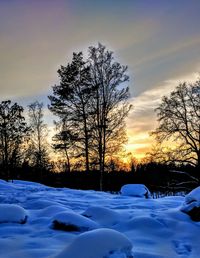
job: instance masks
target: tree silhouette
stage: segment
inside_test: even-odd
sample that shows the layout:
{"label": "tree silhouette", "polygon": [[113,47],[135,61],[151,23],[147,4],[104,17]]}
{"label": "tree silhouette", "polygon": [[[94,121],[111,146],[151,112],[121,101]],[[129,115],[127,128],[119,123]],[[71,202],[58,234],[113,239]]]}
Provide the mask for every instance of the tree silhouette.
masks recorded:
{"label": "tree silhouette", "polygon": [[12,169],[16,166],[19,161],[20,147],[22,143],[25,136],[27,136],[28,130],[28,128],[25,122],[25,119],[22,114],[23,114],[23,107],[18,105],[17,103],[12,104],[10,100],[6,100],[8,101],[2,101],[0,104],[0,153],[3,166],[6,176],[7,180],[11,177]]}
{"label": "tree silhouette", "polygon": [[101,174],[100,185],[101,191],[103,187],[103,177],[105,166],[106,153],[107,155],[110,151],[114,154],[114,146],[116,151],[126,141],[125,124],[125,119],[127,116],[131,107],[126,100],[129,98],[129,88],[122,85],[129,80],[127,73],[127,66],[124,66],[119,63],[114,61],[113,52],[107,50],[102,44],[98,44],[98,47],[89,47],[89,56],[88,61],[90,65],[91,82],[94,88],[93,97],[91,100],[92,114],[91,119],[93,126],[92,134],[93,138],[93,150],[98,149],[97,153],[99,164],[99,169]]}
{"label": "tree silhouette", "polygon": [[28,105],[28,109],[29,123],[31,131],[30,146],[31,150],[30,150],[32,158],[32,162],[40,171],[40,176],[42,176],[42,169],[46,167],[48,162],[48,153],[47,148],[48,150],[47,143],[47,137],[48,133],[47,126],[44,122],[43,118],[44,116],[43,107],[43,103],[38,103],[40,102],[36,101]]}
{"label": "tree silhouette", "polygon": [[176,147],[171,154],[171,160],[178,162],[185,162],[193,165],[199,167],[200,165],[200,80],[198,80],[194,83],[183,83],[179,84],[174,91],[172,91],[169,97],[164,96],[160,105],[156,110],[158,118],[159,125],[157,129],[152,133],[160,143],[166,140],[168,141],[171,140],[175,141]]}
{"label": "tree silhouette", "polygon": [[[76,147],[79,148],[81,154],[84,154],[85,158],[85,167],[86,171],[89,171],[89,129],[90,131],[88,120],[88,104],[92,95],[91,94],[91,85],[89,82],[90,78],[89,67],[83,59],[83,55],[80,51],[79,54],[73,53],[73,58],[71,63],[66,66],[61,66],[58,72],[60,79],[60,84],[53,86],[53,95],[49,97],[51,104],[49,108],[52,112],[60,118],[60,123],[65,120],[65,128],[66,126],[66,120],[68,127],[68,136],[70,131],[70,135],[77,135]],[[61,133],[62,137],[65,135],[67,137],[66,133]],[[56,139],[56,137],[53,138]]]}
{"label": "tree silhouette", "polygon": [[[53,86],[53,95],[49,96],[51,103],[49,107],[52,112],[59,117],[60,124],[65,123],[65,129],[54,138],[60,144],[60,140],[65,138],[65,147],[70,146],[72,138],[74,148],[79,151],[77,156],[84,154],[85,160],[85,168],[88,172],[90,168],[89,164],[97,164],[101,174],[100,187],[101,191],[103,187],[103,176],[105,168],[106,157],[111,153],[115,153],[121,149],[122,145],[126,141],[125,120],[131,107],[126,100],[129,98],[129,88],[124,85],[129,79],[127,72],[127,66],[124,66],[114,61],[113,52],[106,50],[105,46],[98,44],[98,47],[89,47],[88,57],[84,60],[82,52],[77,54],[73,52],[73,58],[71,63],[66,66],[62,66],[58,71],[60,79],[60,84]],[[63,143],[57,147],[64,147]]]}
{"label": "tree silhouette", "polygon": [[57,133],[53,136],[52,141],[53,139],[53,143],[52,147],[53,147],[55,151],[58,151],[63,153],[66,159],[66,172],[70,172],[71,170],[71,165],[70,158],[76,156],[74,153],[75,153],[75,146],[78,136],[73,133],[72,135],[72,131],[65,120],[61,120],[63,121],[55,122]]}

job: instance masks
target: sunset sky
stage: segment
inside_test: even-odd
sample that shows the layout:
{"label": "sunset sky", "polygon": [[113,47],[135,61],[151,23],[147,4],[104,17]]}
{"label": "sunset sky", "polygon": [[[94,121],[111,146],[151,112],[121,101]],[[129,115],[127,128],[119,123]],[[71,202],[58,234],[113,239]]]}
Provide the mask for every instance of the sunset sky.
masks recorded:
{"label": "sunset sky", "polygon": [[[89,0],[0,0],[0,87],[1,97],[0,101],[10,99],[26,107],[30,103],[36,100],[43,101],[45,105],[49,104],[47,95],[51,94],[51,86],[57,82],[57,70],[60,65],[71,61],[73,51],[83,51],[87,53],[88,46],[95,45],[99,42],[106,45],[108,49],[114,51],[116,60],[123,64],[128,65],[130,78],[129,84],[131,95],[130,101],[134,107],[127,121],[127,128],[129,140],[127,150],[132,151],[136,157],[142,157],[152,144],[148,132],[156,127],[156,120],[154,109],[158,104],[162,96],[169,93],[178,83],[185,80],[192,81],[196,79],[200,70],[200,0]],[[46,110],[46,120],[51,126],[53,119],[51,114]]]}

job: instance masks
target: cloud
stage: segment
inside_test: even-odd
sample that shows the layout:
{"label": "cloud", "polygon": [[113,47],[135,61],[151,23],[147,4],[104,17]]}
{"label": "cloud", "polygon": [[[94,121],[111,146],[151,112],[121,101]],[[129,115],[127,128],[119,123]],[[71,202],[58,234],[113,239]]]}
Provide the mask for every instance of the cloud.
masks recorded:
{"label": "cloud", "polygon": [[[60,0],[36,1],[17,0],[19,1],[0,1],[0,83],[1,99],[12,99],[25,105],[37,99],[47,104],[47,95],[51,93],[51,88],[58,80],[56,71],[60,65],[71,61],[73,51],[83,51],[87,53],[87,47],[101,42],[114,52],[116,58],[120,63],[129,65],[130,83],[130,92],[134,96],[131,100],[134,108],[127,121],[130,149],[140,153],[152,144],[147,133],[156,127],[156,116],[154,110],[160,102],[162,96],[169,93],[181,80],[191,80],[197,75],[193,73],[200,71],[200,59],[199,12],[200,2],[194,0],[188,1],[184,0],[171,2],[167,1],[125,1],[118,1],[114,2],[105,0],[99,1],[81,0],[71,1]],[[47,120],[51,121],[51,115],[47,115]]]}
{"label": "cloud", "polygon": [[140,95],[135,98],[131,98],[131,104],[133,105],[133,109],[131,113],[127,119],[127,132],[129,141],[126,147],[127,150],[132,152],[137,158],[143,157],[147,151],[149,151],[153,143],[153,138],[150,137],[149,133],[155,129],[157,124],[156,120],[156,116],[155,109],[161,101],[162,96],[169,95],[171,91],[175,89],[176,86],[180,83],[184,81],[194,83],[200,75],[197,73],[192,73],[190,74],[184,74],[180,77],[176,77],[165,81],[159,86],[144,92]]}

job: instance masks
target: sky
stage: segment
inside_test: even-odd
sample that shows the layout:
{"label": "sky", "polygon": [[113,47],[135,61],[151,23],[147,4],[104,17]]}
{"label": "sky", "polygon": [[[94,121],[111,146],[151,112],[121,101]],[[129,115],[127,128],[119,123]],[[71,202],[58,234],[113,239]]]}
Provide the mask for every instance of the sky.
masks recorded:
{"label": "sky", "polygon": [[[148,133],[156,127],[156,116],[154,110],[158,105],[162,96],[168,94],[182,81],[195,81],[200,71],[200,0],[77,0],[0,0],[0,101],[10,99],[26,107],[30,103],[36,100],[42,101],[46,106],[49,102],[47,96],[52,93],[51,86],[58,82],[57,71],[60,65],[65,65],[71,61],[72,53],[80,51],[87,53],[87,48],[92,45],[97,45],[99,41],[113,51],[116,61],[128,66],[128,71],[130,78],[129,84],[131,96],[130,101],[134,106],[127,120],[128,143],[126,149],[139,159],[152,147],[152,140]],[[45,112],[46,118],[51,127],[54,119],[46,108]]]}

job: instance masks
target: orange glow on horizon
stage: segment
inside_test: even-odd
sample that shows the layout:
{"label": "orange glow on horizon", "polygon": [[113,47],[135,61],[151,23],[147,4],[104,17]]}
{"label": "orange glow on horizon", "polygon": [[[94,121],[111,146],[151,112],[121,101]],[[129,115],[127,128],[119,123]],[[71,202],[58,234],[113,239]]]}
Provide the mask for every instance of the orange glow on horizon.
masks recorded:
{"label": "orange glow on horizon", "polygon": [[143,131],[137,132],[133,129],[129,129],[129,127],[127,130],[128,142],[125,146],[125,149],[127,153],[131,153],[133,157],[140,161],[143,157],[144,158],[147,152],[150,151],[151,147],[153,143],[153,138],[151,137],[150,136],[148,132]]}

